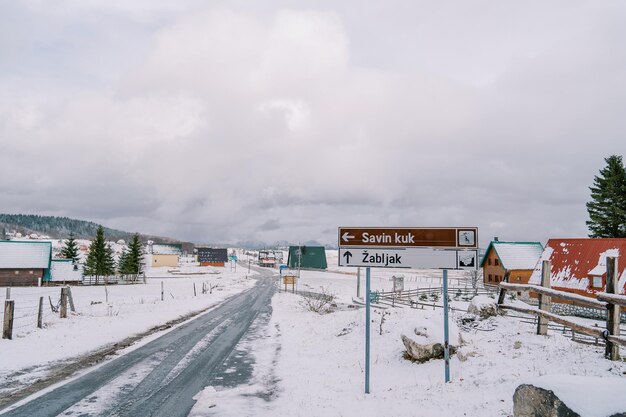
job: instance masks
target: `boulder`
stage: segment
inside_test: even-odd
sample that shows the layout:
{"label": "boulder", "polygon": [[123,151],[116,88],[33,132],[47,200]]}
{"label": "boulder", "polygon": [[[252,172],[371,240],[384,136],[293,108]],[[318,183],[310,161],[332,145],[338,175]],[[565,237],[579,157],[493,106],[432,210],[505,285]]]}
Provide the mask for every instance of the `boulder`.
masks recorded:
{"label": "boulder", "polygon": [[[426,362],[432,359],[444,359],[444,349],[443,344],[439,343],[425,344],[421,344],[416,342],[405,335],[400,335],[406,349],[405,357],[412,361],[420,363]],[[456,347],[451,345],[450,348],[450,354],[456,353]]]}
{"label": "boulder", "polygon": [[552,391],[526,384],[518,386],[513,396],[514,408],[514,417],[582,417],[574,412],[565,405]]}
{"label": "boulder", "polygon": [[496,300],[485,296],[477,296],[472,299],[468,308],[468,313],[474,314],[482,319],[485,319],[489,317],[495,316],[498,314],[498,310]]}
{"label": "boulder", "polygon": [[[524,384],[517,387],[513,397],[514,406],[513,411],[514,417],[585,417],[570,409],[553,391],[528,384]],[[619,412],[617,413],[607,413],[607,417],[626,417],[626,412]],[[589,396],[593,397],[593,393]]]}

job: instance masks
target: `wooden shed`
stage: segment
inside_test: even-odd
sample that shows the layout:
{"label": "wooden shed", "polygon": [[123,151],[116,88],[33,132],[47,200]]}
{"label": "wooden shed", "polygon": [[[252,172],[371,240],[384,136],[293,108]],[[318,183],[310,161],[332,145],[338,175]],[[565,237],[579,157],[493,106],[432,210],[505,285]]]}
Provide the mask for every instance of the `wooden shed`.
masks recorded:
{"label": "wooden shed", "polygon": [[21,241],[0,241],[0,286],[37,286],[42,281],[49,278],[50,274],[51,262],[52,246],[51,242]]}
{"label": "wooden shed", "polygon": [[527,284],[543,252],[543,246],[538,242],[507,242],[495,240],[489,244],[480,266],[483,268],[483,277],[485,285],[496,285],[503,280],[506,274],[509,273],[509,282],[516,283]]}

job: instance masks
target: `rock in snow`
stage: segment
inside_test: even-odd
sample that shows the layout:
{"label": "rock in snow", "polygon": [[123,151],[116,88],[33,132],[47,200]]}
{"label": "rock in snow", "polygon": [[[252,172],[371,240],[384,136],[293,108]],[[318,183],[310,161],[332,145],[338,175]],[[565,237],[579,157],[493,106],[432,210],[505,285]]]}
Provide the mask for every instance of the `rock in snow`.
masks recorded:
{"label": "rock in snow", "polygon": [[[522,384],[516,390],[513,397],[514,407],[514,417],[587,417],[579,414],[568,407],[553,391],[527,384]],[[609,415],[606,413],[605,417],[626,417],[626,412]]]}
{"label": "rock in snow", "polygon": [[496,300],[491,298],[487,296],[477,296],[472,299],[468,308],[468,312],[479,316],[483,319],[497,315],[498,311],[497,307]]}
{"label": "rock in snow", "polygon": [[[408,359],[420,363],[426,362],[432,359],[442,359],[444,356],[444,348],[441,343],[423,344],[419,344],[405,335],[401,335],[401,338],[405,346]],[[456,347],[450,345],[450,353],[452,354],[456,352]]]}

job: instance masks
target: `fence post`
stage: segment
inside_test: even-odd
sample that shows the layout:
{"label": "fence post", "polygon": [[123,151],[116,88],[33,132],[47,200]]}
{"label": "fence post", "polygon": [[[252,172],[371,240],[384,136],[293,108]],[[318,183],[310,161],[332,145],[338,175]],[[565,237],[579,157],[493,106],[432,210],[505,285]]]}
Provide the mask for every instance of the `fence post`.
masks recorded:
{"label": "fence post", "polygon": [[[501,286],[500,285],[497,304],[500,305],[504,303],[506,290]],[[510,271],[506,270],[504,277],[502,282],[509,283]]]}
{"label": "fence post", "polygon": [[[551,262],[544,260],[542,264],[542,269],[541,286],[545,288],[550,288]],[[541,315],[538,316],[537,335],[547,335],[548,327],[549,320]],[[551,302],[551,297],[543,294],[539,294],[539,310],[550,312]]]}
{"label": "fence post", "polygon": [[2,339],[12,339],[13,322],[14,304],[14,300],[6,300],[5,302],[4,315],[3,328]]}
{"label": "fence post", "polygon": [[44,298],[42,295],[39,299],[38,311],[37,326],[38,328],[42,328],[43,322],[43,308]]}
{"label": "fence post", "polygon": [[67,289],[68,298],[71,312],[75,312],[75,307],[71,290],[71,287],[68,286]]}
{"label": "fence post", "polygon": [[6,300],[10,300],[11,298],[11,289],[12,288],[8,287],[6,289],[6,294],[5,298]]}
{"label": "fence post", "polygon": [[[606,260],[607,271],[606,276],[606,293],[613,294],[619,294],[617,274],[617,259],[614,257],[607,257]],[[608,302],[607,307],[607,329],[610,336],[620,336],[620,305]],[[605,357],[610,360],[615,361],[620,359],[619,344],[606,340]]]}
{"label": "fence post", "polygon": [[197,294],[196,293],[196,287],[195,282],[193,284],[194,296],[195,298]]}
{"label": "fence post", "polygon": [[164,284],[162,280],[161,283],[161,301],[164,301]]}
{"label": "fence post", "polygon": [[60,314],[60,318],[67,318],[67,288],[62,286],[61,291]]}

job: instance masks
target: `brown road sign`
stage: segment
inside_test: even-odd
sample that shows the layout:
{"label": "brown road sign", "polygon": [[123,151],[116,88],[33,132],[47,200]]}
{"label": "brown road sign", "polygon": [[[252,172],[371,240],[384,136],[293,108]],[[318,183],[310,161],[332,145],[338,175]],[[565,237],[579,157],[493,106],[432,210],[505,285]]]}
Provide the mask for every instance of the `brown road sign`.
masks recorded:
{"label": "brown road sign", "polygon": [[338,237],[340,247],[358,247],[365,248],[370,247],[407,248],[411,247],[456,248],[474,249],[478,247],[477,227],[420,228],[382,228],[372,227],[364,228],[340,227]]}

